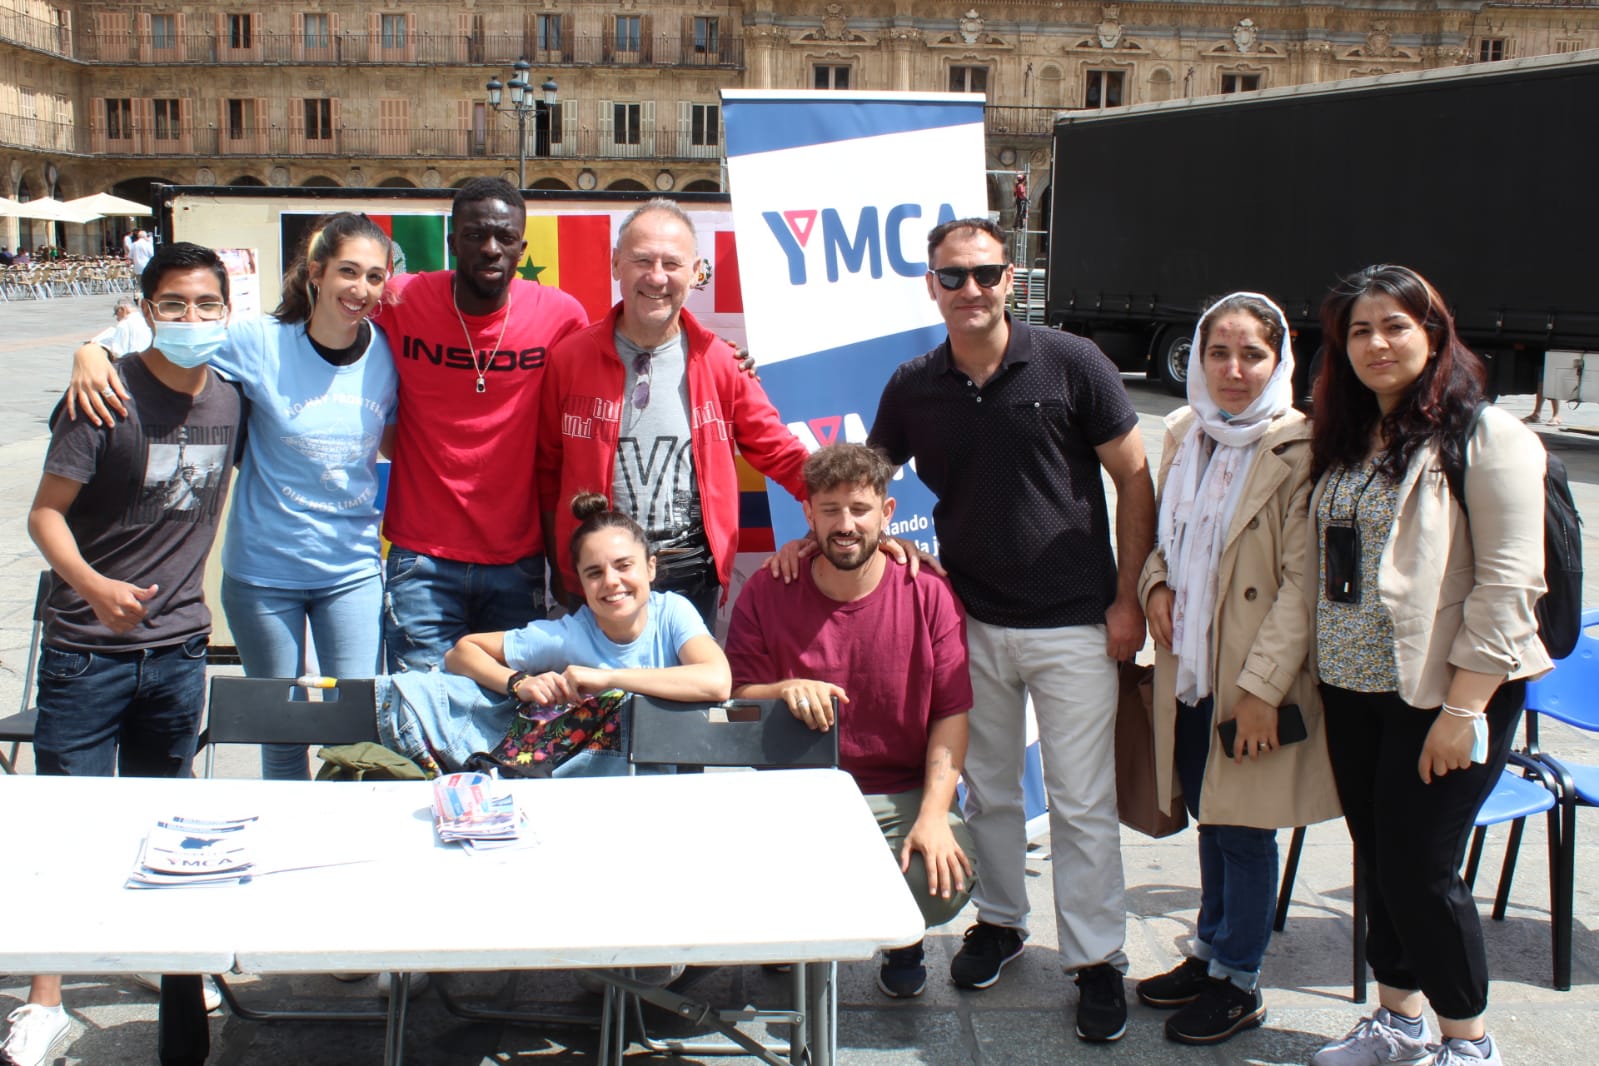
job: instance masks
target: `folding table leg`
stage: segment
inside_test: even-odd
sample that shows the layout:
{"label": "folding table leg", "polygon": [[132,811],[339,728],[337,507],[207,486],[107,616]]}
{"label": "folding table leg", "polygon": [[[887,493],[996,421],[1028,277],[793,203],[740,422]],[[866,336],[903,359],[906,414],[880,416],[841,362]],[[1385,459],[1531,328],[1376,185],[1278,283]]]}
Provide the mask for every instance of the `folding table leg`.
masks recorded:
{"label": "folding table leg", "polygon": [[806,1022],[809,1032],[809,1049],[811,1066],[833,1066],[837,1032],[836,963],[830,962],[807,963],[807,993]]}
{"label": "folding table leg", "polygon": [[599,1039],[598,1066],[621,1066],[626,1048],[626,1017],[624,1009],[624,989],[606,980],[602,1001]]}
{"label": "folding table leg", "polygon": [[386,1066],[402,1066],[404,1049],[404,1031],[411,976],[409,972],[390,973],[391,984],[385,1040],[384,1061]]}

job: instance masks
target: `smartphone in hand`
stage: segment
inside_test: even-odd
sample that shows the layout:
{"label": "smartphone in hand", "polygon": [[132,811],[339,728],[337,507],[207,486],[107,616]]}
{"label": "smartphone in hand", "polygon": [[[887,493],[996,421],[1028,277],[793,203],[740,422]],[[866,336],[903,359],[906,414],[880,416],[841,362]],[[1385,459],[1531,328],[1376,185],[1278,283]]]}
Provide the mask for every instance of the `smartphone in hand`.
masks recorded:
{"label": "smartphone in hand", "polygon": [[[1301,710],[1297,704],[1285,704],[1278,708],[1278,727],[1277,746],[1284,746],[1306,740],[1308,734]],[[1236,720],[1230,719],[1218,723],[1217,732],[1224,751],[1229,757],[1233,757],[1236,744],[1237,726]]]}

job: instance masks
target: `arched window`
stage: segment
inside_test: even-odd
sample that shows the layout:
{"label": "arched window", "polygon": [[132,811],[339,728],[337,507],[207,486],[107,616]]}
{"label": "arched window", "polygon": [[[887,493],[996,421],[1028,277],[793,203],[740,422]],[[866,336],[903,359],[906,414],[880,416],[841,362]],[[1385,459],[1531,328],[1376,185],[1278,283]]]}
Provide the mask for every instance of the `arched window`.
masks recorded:
{"label": "arched window", "polygon": [[1054,64],[1045,64],[1038,73],[1036,101],[1038,106],[1058,109],[1065,106],[1063,87],[1064,81],[1061,69]]}
{"label": "arched window", "polygon": [[1149,97],[1151,101],[1164,101],[1172,98],[1173,80],[1171,72],[1165,68],[1158,68],[1151,73],[1149,83]]}

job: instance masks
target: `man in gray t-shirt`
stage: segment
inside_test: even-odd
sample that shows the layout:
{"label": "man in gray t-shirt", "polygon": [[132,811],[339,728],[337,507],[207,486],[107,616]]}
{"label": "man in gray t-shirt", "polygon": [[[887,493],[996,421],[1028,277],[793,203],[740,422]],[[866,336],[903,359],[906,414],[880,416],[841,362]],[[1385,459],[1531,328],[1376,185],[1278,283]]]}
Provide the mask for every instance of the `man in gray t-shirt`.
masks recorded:
{"label": "man in gray t-shirt", "polygon": [[[240,392],[205,364],[225,338],[228,274],[211,250],[181,241],[161,246],[142,280],[144,313],[155,331],[154,346],[117,363],[129,396],[127,418],[104,426],[57,416],[28,524],[30,534],[51,568],[51,586],[44,610],[44,644],[38,670],[38,717],[34,742],[37,772],[50,775],[188,777],[203,705],[210,615],[203,599],[203,573],[237,455],[243,407]],[[65,1046],[71,1028],[61,1005],[61,978],[40,974],[32,979],[28,1003],[11,1014],[0,1060],[52,1061]]]}
{"label": "man in gray t-shirt", "polygon": [[653,401],[641,408],[631,403],[623,403],[615,461],[612,506],[635,517],[647,532],[658,557],[655,587],[667,589],[696,585],[708,569],[715,570],[705,532],[691,444],[685,338],[681,330],[653,349],[635,344],[618,328],[613,336],[626,372],[624,396],[634,396],[643,381]]}

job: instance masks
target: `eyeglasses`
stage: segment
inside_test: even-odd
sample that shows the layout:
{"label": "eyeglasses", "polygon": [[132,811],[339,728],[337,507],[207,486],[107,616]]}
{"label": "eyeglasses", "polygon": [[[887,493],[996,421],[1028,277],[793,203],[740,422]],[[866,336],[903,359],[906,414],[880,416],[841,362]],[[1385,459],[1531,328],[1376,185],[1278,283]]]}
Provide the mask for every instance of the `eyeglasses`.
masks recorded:
{"label": "eyeglasses", "polygon": [[945,267],[932,271],[941,287],[950,291],[957,291],[964,287],[969,277],[975,278],[979,286],[988,290],[999,284],[1006,274],[1007,268],[1006,264],[984,264],[973,267]]}
{"label": "eyeglasses", "polygon": [[634,359],[632,367],[637,379],[632,398],[632,404],[636,410],[642,410],[648,407],[651,396],[649,375],[651,368],[651,353],[641,352]]}
{"label": "eyeglasses", "polygon": [[182,319],[192,306],[200,319],[207,321],[216,321],[222,319],[227,313],[228,305],[223,301],[212,299],[204,299],[194,302],[178,298],[170,298],[157,301],[146,301],[153,308],[157,318],[170,321]]}

